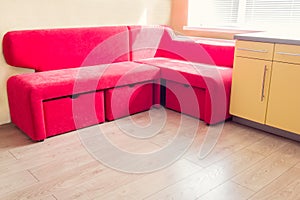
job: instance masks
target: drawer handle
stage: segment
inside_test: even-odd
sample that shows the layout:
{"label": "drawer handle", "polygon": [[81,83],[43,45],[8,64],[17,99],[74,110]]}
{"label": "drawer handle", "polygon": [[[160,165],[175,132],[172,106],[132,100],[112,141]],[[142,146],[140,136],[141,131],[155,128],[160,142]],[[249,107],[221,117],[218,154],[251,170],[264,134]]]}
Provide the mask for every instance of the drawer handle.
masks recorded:
{"label": "drawer handle", "polygon": [[259,53],[266,53],[269,51],[265,50],[258,50],[246,48],[237,48],[238,50],[247,51]]}
{"label": "drawer handle", "polygon": [[70,96],[72,100],[73,99],[76,99],[81,95],[79,94],[74,94]]}
{"label": "drawer handle", "polygon": [[295,56],[300,56],[300,54],[295,53],[283,52],[276,52],[277,54],[282,55]]}
{"label": "drawer handle", "polygon": [[261,101],[261,103],[264,99],[265,95],[264,96],[265,90],[265,85],[266,75],[267,69],[267,65],[264,66],[264,71],[262,85]]}

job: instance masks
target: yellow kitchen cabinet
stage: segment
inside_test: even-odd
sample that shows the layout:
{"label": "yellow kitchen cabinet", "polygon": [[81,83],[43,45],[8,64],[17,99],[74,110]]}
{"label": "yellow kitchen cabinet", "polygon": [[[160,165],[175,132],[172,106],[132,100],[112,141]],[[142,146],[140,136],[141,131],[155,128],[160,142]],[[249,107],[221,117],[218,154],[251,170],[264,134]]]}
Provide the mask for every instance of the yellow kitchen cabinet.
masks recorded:
{"label": "yellow kitchen cabinet", "polygon": [[232,83],[230,110],[230,113],[235,116],[236,116],[256,122],[261,123],[265,123],[266,112],[267,106],[269,85],[270,83],[270,78],[272,67],[272,63],[274,44],[272,43],[267,43],[247,41],[239,41],[239,39],[236,43]]}
{"label": "yellow kitchen cabinet", "polygon": [[[300,77],[299,79],[300,71],[300,64],[296,64],[300,62],[300,50],[299,46],[294,46],[298,48],[291,48],[291,44],[290,46],[280,44],[275,50],[274,56],[274,60],[280,60],[278,61],[274,61],[273,64],[272,78],[270,90],[268,106],[266,122],[267,125],[272,126],[291,132],[300,134]],[[293,51],[296,49],[298,52]],[[280,61],[286,61],[284,62],[278,62]],[[286,62],[292,62],[290,63],[284,63]]]}
{"label": "yellow kitchen cabinet", "polygon": [[276,61],[288,63],[291,63],[300,64],[300,45],[295,45],[279,44],[275,44],[274,59],[272,60]]}
{"label": "yellow kitchen cabinet", "polygon": [[246,124],[267,131],[294,139],[300,140],[300,62],[300,44],[296,45],[275,43],[280,40],[275,39],[273,44],[268,37],[268,42],[242,41],[237,40],[235,53],[235,57],[233,71],[231,97],[230,108],[230,112],[233,116],[234,121]]}
{"label": "yellow kitchen cabinet", "polygon": [[268,60],[272,60],[273,56],[274,44],[272,43],[257,42],[249,41],[244,41],[238,40],[237,42],[236,40],[235,56],[242,57],[254,58],[259,59]]}
{"label": "yellow kitchen cabinet", "polygon": [[270,76],[272,63],[271,61],[262,60],[247,58],[240,57],[236,57],[234,65],[231,98],[230,114],[237,116],[260,123],[264,123],[266,114],[267,104],[267,99],[270,80]]}

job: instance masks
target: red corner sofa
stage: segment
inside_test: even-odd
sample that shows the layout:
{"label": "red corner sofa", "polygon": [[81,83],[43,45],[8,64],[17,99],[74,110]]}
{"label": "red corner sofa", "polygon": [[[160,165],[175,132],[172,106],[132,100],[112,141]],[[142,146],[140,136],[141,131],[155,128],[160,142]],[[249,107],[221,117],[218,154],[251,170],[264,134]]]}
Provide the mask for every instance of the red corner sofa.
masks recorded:
{"label": "red corner sofa", "polygon": [[192,39],[176,36],[170,28],[162,26],[106,26],[102,27],[72,28],[56,29],[12,31],[5,34],[3,41],[3,52],[6,62],[11,66],[35,69],[36,73],[24,74],[13,76],[7,82],[8,97],[12,122],[17,126],[34,141],[41,141],[48,137],[96,124],[112,120],[150,109],[153,104],[161,104],[167,108],[193,116],[203,120],[208,124],[213,124],[224,121],[230,117],[228,112],[234,49],[234,41],[211,39]]}

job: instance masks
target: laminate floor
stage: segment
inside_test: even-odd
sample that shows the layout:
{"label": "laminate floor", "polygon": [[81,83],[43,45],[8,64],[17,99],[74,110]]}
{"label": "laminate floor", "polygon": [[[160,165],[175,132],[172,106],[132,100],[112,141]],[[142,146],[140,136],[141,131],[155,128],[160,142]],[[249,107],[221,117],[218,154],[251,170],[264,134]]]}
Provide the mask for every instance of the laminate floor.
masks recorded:
{"label": "laminate floor", "polygon": [[275,199],[293,200],[300,199],[300,143],[228,121],[223,124],[208,126],[201,121],[169,110],[155,109],[115,121],[105,123],[49,138],[42,142],[34,143],[17,128],[12,124],[0,125],[0,199],[43,199],[47,200],[66,199],[175,199],[181,200],[200,199],[209,200]]}

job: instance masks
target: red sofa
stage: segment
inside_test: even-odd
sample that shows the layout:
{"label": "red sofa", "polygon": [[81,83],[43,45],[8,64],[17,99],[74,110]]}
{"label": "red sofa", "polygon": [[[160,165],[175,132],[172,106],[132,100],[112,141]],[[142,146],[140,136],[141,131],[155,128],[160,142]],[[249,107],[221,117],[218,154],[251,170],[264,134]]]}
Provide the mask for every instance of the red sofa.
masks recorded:
{"label": "red sofa", "polygon": [[161,26],[108,26],[104,27],[74,28],[18,31],[13,31],[6,33],[3,39],[3,53],[6,61],[9,65],[34,69],[36,73],[18,75],[10,78],[7,83],[7,88],[11,119],[17,126],[33,140],[40,141],[48,137],[107,121],[112,120],[149,109],[153,104],[161,104],[168,108],[185,113],[203,120],[208,124],[214,124],[230,118],[228,110],[234,49],[234,42],[225,40],[215,40],[209,39],[195,40],[182,37],[176,37],[171,29]]}

